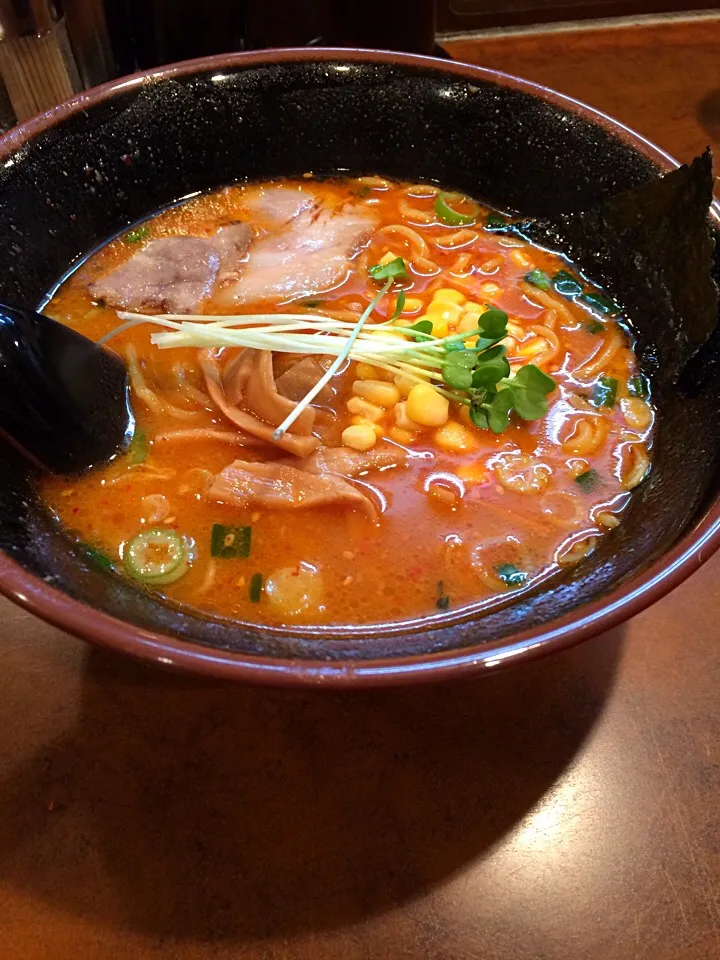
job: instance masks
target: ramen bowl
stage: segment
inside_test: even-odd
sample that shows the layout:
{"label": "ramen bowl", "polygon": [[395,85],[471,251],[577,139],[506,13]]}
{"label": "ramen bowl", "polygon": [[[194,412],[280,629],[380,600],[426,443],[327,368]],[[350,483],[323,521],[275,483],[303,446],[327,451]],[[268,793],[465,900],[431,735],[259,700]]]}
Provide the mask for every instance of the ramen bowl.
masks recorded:
{"label": "ramen bowl", "polygon": [[[642,184],[678,166],[672,158],[617,122],[581,104],[532,83],[473,66],[385,52],[304,49],[241,54],[190,61],[116,81],[90,91],[11,131],[0,142],[0,301],[34,307],[78,259],[123,228],[182,197],[237,181],[313,174],[379,174],[404,180],[433,180],[532,217],[585,209],[611,194]],[[720,452],[720,340],[714,335],[695,358],[680,389],[665,393],[658,406],[651,476],[636,490],[620,524],[586,560],[517,597],[504,596],[481,613],[469,607],[419,620],[365,626],[271,627],[216,618],[169,604],[96,565],[61,528],[36,493],[33,472],[10,447],[0,446],[0,591],[33,613],[84,639],[148,661],[201,674],[276,685],[375,686],[445,679],[480,673],[563,649],[618,624],[667,593],[705,561],[720,543],[717,460]]]}

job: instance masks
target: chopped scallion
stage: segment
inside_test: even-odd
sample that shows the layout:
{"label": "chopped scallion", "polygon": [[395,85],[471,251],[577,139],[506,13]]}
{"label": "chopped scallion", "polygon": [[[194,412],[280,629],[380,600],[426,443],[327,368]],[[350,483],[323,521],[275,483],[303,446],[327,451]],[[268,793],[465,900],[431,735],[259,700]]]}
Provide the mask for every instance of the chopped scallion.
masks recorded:
{"label": "chopped scallion", "polygon": [[595,486],[599,478],[597,471],[591,468],[575,477],[576,484],[585,492],[590,492]]}
{"label": "chopped scallion", "polygon": [[263,586],[263,577],[261,573],[254,573],[250,581],[249,590],[249,598],[251,602],[258,603],[261,597]]}
{"label": "chopped scallion", "polygon": [[215,523],[212,528],[211,535],[211,556],[225,559],[246,558],[250,555],[251,541],[251,526],[231,526]]}
{"label": "chopped scallion", "polygon": [[501,231],[507,228],[509,221],[507,217],[497,213],[490,213],[487,217],[485,222],[484,229],[488,231]]}
{"label": "chopped scallion", "polygon": [[145,433],[142,429],[136,429],[130,444],[127,449],[127,456],[130,462],[135,465],[143,463],[147,458],[149,451],[149,447],[147,437]]}
{"label": "chopped scallion", "polygon": [[125,234],[122,239],[124,243],[129,244],[137,243],[147,238],[150,233],[150,227],[146,225],[143,225],[132,230]]}
{"label": "chopped scallion", "polygon": [[509,563],[505,563],[497,566],[496,571],[499,578],[509,587],[514,587],[522,585],[527,580],[527,575],[521,571],[513,564]]}
{"label": "chopped scallion", "polygon": [[562,295],[568,297],[575,297],[582,293],[583,288],[580,282],[569,271],[561,270],[556,273],[552,278],[552,284],[555,290]]}
{"label": "chopped scallion", "polygon": [[605,328],[603,324],[597,320],[593,319],[584,323],[583,326],[586,331],[592,334],[597,334],[602,332]]}
{"label": "chopped scallion", "polygon": [[545,272],[539,269],[534,269],[524,276],[524,280],[528,283],[535,286],[540,289],[546,291],[550,290],[550,278]]}
{"label": "chopped scallion", "polygon": [[646,398],[649,394],[649,385],[646,377],[641,374],[632,376],[628,381],[628,392],[634,397]]}
{"label": "chopped scallion", "polygon": [[592,292],[585,292],[580,296],[580,300],[589,306],[594,310],[604,315],[614,315],[620,312],[619,305],[609,297],[603,294]]}
{"label": "chopped scallion", "polygon": [[591,400],[594,405],[600,407],[611,407],[615,406],[618,383],[617,379],[611,377],[603,376],[595,384]]}
{"label": "chopped scallion", "polygon": [[462,214],[451,207],[448,202],[449,196],[447,193],[439,193],[436,199],[434,207],[435,213],[442,222],[453,226],[470,225],[475,223],[477,218],[477,211],[473,214]]}

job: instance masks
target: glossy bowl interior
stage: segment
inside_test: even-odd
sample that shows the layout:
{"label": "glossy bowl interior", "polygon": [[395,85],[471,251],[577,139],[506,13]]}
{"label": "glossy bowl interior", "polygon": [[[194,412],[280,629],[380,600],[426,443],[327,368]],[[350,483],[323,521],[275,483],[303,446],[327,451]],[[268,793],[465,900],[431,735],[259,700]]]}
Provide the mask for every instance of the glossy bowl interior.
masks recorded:
{"label": "glossy bowl interior", "polygon": [[[128,224],[181,197],[244,178],[344,172],[432,180],[531,216],[585,208],[604,196],[646,181],[675,164],[659,150],[604,116],[537,86],[477,68],[424,58],[377,53],[303,50],[266,52],[195,61],[101,87],[17,129],[0,141],[0,302],[36,305],[76,259]],[[85,638],[139,656],[191,670],[261,682],[343,684],[397,683],[473,672],[562,647],[608,627],[652,601],[693,570],[718,543],[718,456],[720,452],[720,341],[715,336],[695,361],[684,387],[661,401],[651,477],[634,495],[623,522],[589,559],[512,604],[505,598],[481,617],[467,611],[436,616],[420,622],[361,628],[282,630],[216,620],[169,606],[88,563],[35,496],[32,474],[12,450],[0,446],[0,589],[36,613]]]}

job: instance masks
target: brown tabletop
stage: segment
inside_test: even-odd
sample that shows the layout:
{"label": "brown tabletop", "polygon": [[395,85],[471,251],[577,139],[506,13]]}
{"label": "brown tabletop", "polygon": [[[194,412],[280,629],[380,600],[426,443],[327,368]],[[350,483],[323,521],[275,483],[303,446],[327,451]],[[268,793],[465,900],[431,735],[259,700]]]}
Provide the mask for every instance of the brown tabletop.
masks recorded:
{"label": "brown tabletop", "polygon": [[[674,593],[626,626],[562,655],[496,676],[452,686],[357,694],[299,693],[242,688],[159,673],[89,648],[0,600],[0,960],[231,960],[632,960],[709,960],[720,956],[720,630],[719,557]],[[683,23],[514,37],[449,44],[455,55],[545,83],[611,113],[686,161],[710,142],[720,149],[720,19]]]}

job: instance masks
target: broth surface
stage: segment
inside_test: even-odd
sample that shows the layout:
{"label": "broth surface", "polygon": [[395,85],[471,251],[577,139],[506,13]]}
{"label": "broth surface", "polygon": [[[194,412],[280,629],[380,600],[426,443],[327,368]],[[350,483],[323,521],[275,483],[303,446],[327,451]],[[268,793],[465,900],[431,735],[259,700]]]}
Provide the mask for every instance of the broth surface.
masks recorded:
{"label": "broth surface", "polygon": [[[581,561],[618,522],[634,487],[648,472],[653,413],[628,335],[616,317],[603,313],[604,299],[592,302],[592,284],[579,277],[586,299],[533,285],[524,278],[538,270],[550,278],[573,268],[563,258],[527,243],[511,232],[494,231],[493,211],[456,197],[452,209],[475,217],[473,225],[444,224],[434,212],[439,188],[363,178],[326,181],[305,180],[232,186],[168,209],[94,254],[61,285],[44,311],[94,340],[120,325],[116,309],[94,302],[88,286],[162,236],[212,236],[218,228],[240,220],[249,223],[256,238],[271,230],[254,211],[257,196],[280,185],[313,195],[325,208],[370,210],[376,219],[370,238],[354,256],[347,277],[331,289],[291,301],[261,300],[229,306],[216,289],[199,310],[207,315],[298,311],[356,319],[380,287],[368,274],[368,266],[400,255],[409,265],[401,324],[429,317],[452,333],[467,315],[494,306],[509,314],[507,349],[513,370],[529,360],[556,379],[547,414],[536,422],[516,419],[500,435],[475,427],[459,404],[450,404],[451,426],[405,431],[391,408],[378,419],[379,444],[406,452],[404,464],[368,472],[350,482],[368,494],[379,511],[376,520],[349,504],[281,510],[259,504],[216,503],[206,495],[212,479],[235,460],[273,461],[288,454],[233,444],[235,427],[209,399],[195,348],[160,349],[151,343],[152,325],[137,325],[119,334],[110,345],[126,358],[135,356],[145,390],[133,391],[133,410],[148,444],[78,478],[45,478],[42,494],[68,531],[125,571],[127,544],[146,529],[175,530],[187,546],[190,563],[177,582],[152,586],[173,601],[229,618],[273,624],[365,624],[436,615],[524,588],[563,565]],[[346,407],[366,372],[353,361],[331,382],[336,391],[317,419],[324,444],[338,448],[354,416]],[[249,557],[211,556],[212,526],[251,527]],[[375,308],[371,322],[389,320],[396,305],[397,287]],[[603,406],[597,389],[616,380],[614,403]],[[287,367],[288,356],[275,355],[276,372]],[[376,370],[374,379],[392,383],[392,376]],[[217,433],[202,438],[196,432],[206,427]]]}

